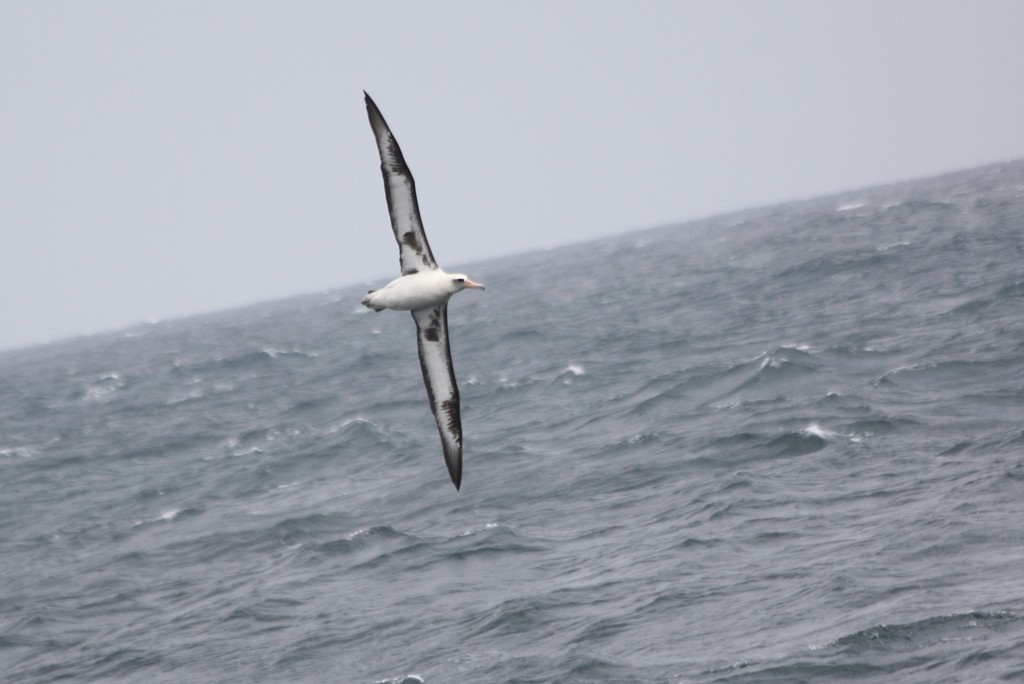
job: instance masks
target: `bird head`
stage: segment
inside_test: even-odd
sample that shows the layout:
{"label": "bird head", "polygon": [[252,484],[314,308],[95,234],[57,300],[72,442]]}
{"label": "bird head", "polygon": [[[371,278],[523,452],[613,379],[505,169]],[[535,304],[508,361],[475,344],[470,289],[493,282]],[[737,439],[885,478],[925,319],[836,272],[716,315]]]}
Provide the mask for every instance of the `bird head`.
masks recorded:
{"label": "bird head", "polygon": [[475,282],[463,274],[451,274],[451,279],[454,290],[456,292],[466,289],[476,289],[483,290],[486,288],[483,285]]}

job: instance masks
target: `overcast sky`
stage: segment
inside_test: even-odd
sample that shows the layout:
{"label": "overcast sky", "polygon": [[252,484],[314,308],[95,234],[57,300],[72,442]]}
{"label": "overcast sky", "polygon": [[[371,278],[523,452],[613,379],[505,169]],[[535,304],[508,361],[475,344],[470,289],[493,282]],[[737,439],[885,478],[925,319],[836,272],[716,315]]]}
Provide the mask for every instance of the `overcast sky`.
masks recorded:
{"label": "overcast sky", "polygon": [[740,209],[1024,157],[1024,2],[1001,1],[551,2],[69,2],[2,0],[0,15],[0,350],[369,281],[381,284],[398,275],[397,250],[390,232],[376,153],[362,99],[363,88],[373,96],[395,133],[417,180],[421,210],[434,253],[443,267]]}

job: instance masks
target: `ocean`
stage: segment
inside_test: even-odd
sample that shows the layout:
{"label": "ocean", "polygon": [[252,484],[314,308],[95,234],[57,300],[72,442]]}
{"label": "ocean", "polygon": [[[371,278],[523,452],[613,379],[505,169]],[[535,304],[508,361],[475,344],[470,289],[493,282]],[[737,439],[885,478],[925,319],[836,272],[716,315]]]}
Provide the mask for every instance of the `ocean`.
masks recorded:
{"label": "ocean", "polygon": [[453,355],[462,393],[465,463],[461,493],[449,481],[419,370],[413,320],[404,313],[365,311],[358,302],[375,283],[0,353],[0,680],[7,682],[343,682],[400,684],[466,682],[1024,682],[1024,161],[937,177],[769,207],[458,267],[488,287],[453,298],[449,315]]}

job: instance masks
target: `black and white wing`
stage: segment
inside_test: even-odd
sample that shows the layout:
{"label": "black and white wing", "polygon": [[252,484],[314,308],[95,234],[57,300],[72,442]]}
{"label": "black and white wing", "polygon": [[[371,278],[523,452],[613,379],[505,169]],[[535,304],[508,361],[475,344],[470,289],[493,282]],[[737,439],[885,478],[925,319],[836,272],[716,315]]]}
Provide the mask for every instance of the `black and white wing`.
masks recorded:
{"label": "black and white wing", "polygon": [[430,405],[439,431],[446,465],[456,489],[460,489],[462,468],[462,436],[459,395],[452,363],[448,338],[447,303],[432,308],[413,311],[412,315],[416,322],[419,358]]}
{"label": "black and white wing", "polygon": [[377,143],[389,212],[393,230],[400,249],[400,265],[402,274],[406,275],[437,268],[424,232],[416,195],[414,179],[405,161],[399,146],[378,108],[368,94],[364,93],[369,120]]}

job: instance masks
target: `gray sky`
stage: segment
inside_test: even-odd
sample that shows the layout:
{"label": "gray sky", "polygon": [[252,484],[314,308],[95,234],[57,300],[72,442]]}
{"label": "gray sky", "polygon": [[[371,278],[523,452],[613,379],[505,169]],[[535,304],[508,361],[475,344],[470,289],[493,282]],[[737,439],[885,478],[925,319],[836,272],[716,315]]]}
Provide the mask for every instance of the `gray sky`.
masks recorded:
{"label": "gray sky", "polygon": [[1024,157],[1024,2],[1006,1],[567,2],[69,2],[4,0],[0,13],[0,349],[370,281],[380,284],[399,274],[376,155],[362,100],[363,88],[373,96],[396,134],[417,180],[421,208],[434,253],[442,267],[754,206]]}

